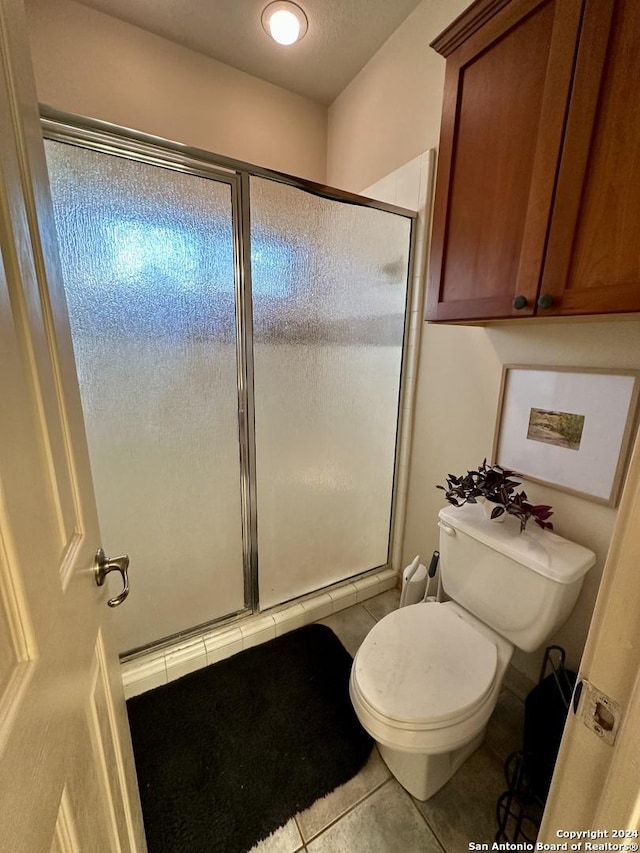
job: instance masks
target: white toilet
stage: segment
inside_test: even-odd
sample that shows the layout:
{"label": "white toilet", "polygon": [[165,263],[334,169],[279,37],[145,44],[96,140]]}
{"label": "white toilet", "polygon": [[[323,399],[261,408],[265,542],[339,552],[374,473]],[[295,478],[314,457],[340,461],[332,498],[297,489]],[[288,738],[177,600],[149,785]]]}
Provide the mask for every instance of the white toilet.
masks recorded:
{"label": "white toilet", "polygon": [[350,678],[350,697],[361,724],[377,742],[382,757],[398,781],[415,797],[425,801],[447,782],[460,765],[482,743],[486,725],[494,709],[514,646],[528,653],[540,647],[566,620],[576,601],[586,573],[596,560],[592,551],[539,528],[520,533],[519,522],[510,517],[501,525],[487,519],[478,504],[458,508],[448,507],[440,511],[440,571],[444,591],[451,601],[414,604],[390,613],[374,626],[355,655]]}

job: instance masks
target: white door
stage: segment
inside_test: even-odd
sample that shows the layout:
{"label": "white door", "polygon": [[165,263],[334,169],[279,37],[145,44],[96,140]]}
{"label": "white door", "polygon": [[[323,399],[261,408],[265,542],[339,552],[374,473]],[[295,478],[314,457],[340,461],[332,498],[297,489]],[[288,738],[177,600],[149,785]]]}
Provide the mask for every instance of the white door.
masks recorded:
{"label": "white door", "polygon": [[10,853],[93,853],[146,850],[126,715],[117,661],[109,649],[107,596],[116,594],[115,583],[98,589],[93,576],[93,559],[100,540],[55,238],[23,8],[19,0],[0,0],[0,359],[0,851]]}

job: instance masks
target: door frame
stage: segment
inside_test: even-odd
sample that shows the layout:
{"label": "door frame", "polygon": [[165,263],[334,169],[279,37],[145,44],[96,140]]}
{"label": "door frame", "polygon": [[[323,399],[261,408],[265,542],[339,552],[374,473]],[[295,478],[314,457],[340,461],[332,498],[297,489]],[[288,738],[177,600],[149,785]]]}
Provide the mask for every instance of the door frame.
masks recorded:
{"label": "door frame", "polygon": [[[557,834],[574,830],[603,830],[609,835],[595,839],[596,843],[640,843],[640,656],[640,584],[637,579],[640,562],[640,433],[636,439],[617,518],[579,670],[578,681],[588,682],[569,712],[538,841],[559,844],[568,838]],[[589,685],[609,697],[618,707],[618,726],[613,743],[609,743],[586,724],[593,716]],[[627,838],[613,837],[613,831],[624,829],[636,834]]]}

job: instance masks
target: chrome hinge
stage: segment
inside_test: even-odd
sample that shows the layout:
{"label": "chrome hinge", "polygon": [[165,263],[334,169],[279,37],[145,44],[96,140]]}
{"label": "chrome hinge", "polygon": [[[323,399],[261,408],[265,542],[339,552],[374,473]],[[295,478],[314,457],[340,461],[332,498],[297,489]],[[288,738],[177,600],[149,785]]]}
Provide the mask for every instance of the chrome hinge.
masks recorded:
{"label": "chrome hinge", "polygon": [[574,711],[586,726],[593,731],[610,746],[614,743],[622,715],[622,710],[620,705],[604,693],[596,688],[586,680],[582,678],[576,685],[573,705]]}

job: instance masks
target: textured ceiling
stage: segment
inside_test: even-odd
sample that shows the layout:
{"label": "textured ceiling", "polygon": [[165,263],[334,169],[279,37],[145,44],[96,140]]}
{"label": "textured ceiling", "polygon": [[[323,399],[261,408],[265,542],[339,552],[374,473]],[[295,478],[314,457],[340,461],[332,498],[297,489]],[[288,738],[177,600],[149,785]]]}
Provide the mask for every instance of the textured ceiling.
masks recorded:
{"label": "textured ceiling", "polygon": [[86,5],[152,32],[239,69],[322,103],[331,103],[391,34],[418,4],[421,0],[297,0],[309,19],[308,33],[300,42],[288,47],[278,46],[263,30],[260,19],[261,13],[268,0],[79,0]]}

